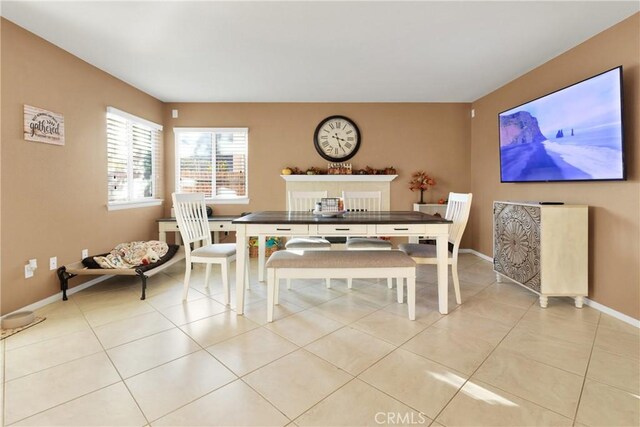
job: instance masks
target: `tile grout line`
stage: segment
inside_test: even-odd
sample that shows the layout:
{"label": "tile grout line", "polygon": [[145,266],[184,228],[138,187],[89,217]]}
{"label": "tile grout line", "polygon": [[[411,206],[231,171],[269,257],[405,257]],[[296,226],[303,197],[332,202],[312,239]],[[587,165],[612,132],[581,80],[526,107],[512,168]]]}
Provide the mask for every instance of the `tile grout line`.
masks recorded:
{"label": "tile grout line", "polygon": [[[442,408],[434,418],[434,421],[438,419],[438,418],[450,404],[480,368],[495,351],[500,345],[519,323],[526,314],[528,310],[525,310],[520,318],[494,347],[491,351],[483,360],[458,389]],[[527,399],[522,398],[522,399],[542,408],[549,410],[545,408],[540,405],[536,404],[535,402],[531,402]],[[520,396],[517,397],[521,398]]]}
{"label": "tile grout line", "polygon": [[[129,394],[134,402],[140,413],[143,417],[147,424],[149,424],[149,420],[140,405],[122,376],[122,375],[113,361],[93,327],[90,325],[91,330],[99,343],[103,349],[105,355],[111,364],[111,365],[120,379],[120,381],[126,389]],[[85,316],[84,311],[82,316]],[[151,307],[155,310],[155,307]]]}
{"label": "tile grout line", "polygon": [[[357,375],[352,377],[354,378],[349,381],[322,399],[311,407],[306,410],[292,421],[293,422],[301,417],[310,410],[318,405],[332,395],[356,379],[366,384],[385,395],[393,400],[398,402],[407,407],[421,414],[426,415],[421,411],[405,402],[402,401],[389,394],[385,391],[380,389],[374,385],[360,378],[361,374],[375,366],[392,353],[398,350],[404,350],[399,347],[405,344],[412,339],[417,335],[423,332],[427,329],[431,327],[441,319],[439,319],[426,327],[411,337],[406,340],[401,344],[397,345],[368,333],[352,327],[352,325],[360,320],[373,314],[384,310],[388,306],[394,304],[394,301],[386,306],[381,308],[362,317],[350,323],[344,325],[340,328],[325,335],[307,344],[308,345],[321,339],[339,330],[349,327],[375,338],[392,345],[395,347],[394,349],[384,355],[379,359],[374,362]],[[462,305],[457,305],[449,314],[458,309]],[[350,375],[353,375],[349,373],[336,366],[336,368]],[[446,366],[438,362],[433,361],[429,359],[425,358],[426,359],[446,367]],[[323,357],[317,356],[334,366],[330,361],[326,361]],[[436,422],[435,420],[438,414],[432,420],[431,425]],[[391,315],[396,315],[393,313],[388,313]],[[492,284],[488,284],[485,288],[491,285]],[[423,356],[417,355],[423,357]]]}
{"label": "tile grout line", "polygon": [[585,383],[586,385],[587,376],[589,371],[589,367],[593,353],[600,323],[601,315],[599,313],[596,329],[592,343],[591,349],[588,360],[584,375],[582,384],[578,398],[578,400],[572,421],[573,425],[575,425],[577,416],[581,405],[582,396],[584,391]]}
{"label": "tile grout line", "polygon": [[[99,344],[102,348],[102,352],[106,355],[115,371],[121,379],[121,380],[104,386],[80,395],[73,398],[37,412],[31,414],[23,418],[14,421],[12,424],[14,424],[37,415],[79,399],[96,392],[102,390],[120,382],[124,382],[119,372],[116,368],[106,352],[102,343],[96,335],[94,330],[88,323],[84,315],[84,313],[74,300],[74,303],[81,313],[83,318],[84,318]],[[100,351],[56,365],[51,368],[60,366],[66,363],[78,360],[95,355],[100,353]],[[148,421],[140,408],[140,412],[148,423]],[[18,378],[23,378],[31,374],[28,374]],[[42,370],[36,372],[42,372],[50,368],[49,368]],[[132,396],[138,407],[137,402]],[[7,420],[3,420],[4,423]]]}

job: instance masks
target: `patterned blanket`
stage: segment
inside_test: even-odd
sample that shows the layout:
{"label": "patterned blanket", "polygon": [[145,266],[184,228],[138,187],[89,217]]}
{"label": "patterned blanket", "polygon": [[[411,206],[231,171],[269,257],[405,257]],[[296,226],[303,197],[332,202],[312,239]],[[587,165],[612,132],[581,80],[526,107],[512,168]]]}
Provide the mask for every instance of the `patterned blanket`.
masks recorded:
{"label": "patterned blanket", "polygon": [[106,256],[95,256],[94,259],[101,267],[106,269],[113,268],[134,268],[143,265],[147,265],[156,262],[168,252],[168,244],[158,241],[135,241],[137,242],[122,243],[118,245]]}

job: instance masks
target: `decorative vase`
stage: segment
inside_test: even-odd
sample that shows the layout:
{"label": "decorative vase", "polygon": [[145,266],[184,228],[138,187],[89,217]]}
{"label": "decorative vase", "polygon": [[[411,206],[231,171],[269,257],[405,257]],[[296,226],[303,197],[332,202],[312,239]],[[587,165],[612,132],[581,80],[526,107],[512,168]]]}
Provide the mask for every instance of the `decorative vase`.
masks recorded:
{"label": "decorative vase", "polygon": [[424,191],[422,188],[420,191],[420,199],[419,204],[424,204]]}

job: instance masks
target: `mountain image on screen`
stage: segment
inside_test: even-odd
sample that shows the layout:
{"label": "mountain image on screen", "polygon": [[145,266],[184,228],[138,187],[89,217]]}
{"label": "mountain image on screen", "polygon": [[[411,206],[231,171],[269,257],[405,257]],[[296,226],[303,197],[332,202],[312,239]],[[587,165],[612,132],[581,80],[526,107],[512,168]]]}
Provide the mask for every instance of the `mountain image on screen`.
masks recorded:
{"label": "mountain image on screen", "polygon": [[500,114],[499,118],[501,177],[503,182],[619,179],[623,178],[623,156],[619,69],[615,69]]}

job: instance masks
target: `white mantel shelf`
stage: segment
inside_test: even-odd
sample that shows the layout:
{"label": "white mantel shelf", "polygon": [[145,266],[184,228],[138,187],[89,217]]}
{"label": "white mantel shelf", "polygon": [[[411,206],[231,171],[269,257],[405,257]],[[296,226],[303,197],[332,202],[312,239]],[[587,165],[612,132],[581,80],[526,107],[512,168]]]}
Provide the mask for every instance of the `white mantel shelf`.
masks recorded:
{"label": "white mantel shelf", "polygon": [[282,179],[288,182],[391,182],[399,175],[281,175]]}

